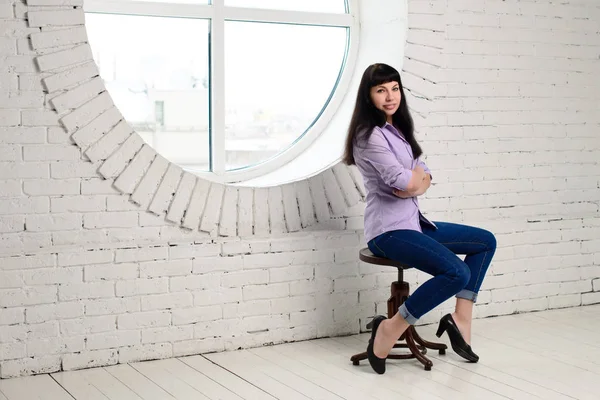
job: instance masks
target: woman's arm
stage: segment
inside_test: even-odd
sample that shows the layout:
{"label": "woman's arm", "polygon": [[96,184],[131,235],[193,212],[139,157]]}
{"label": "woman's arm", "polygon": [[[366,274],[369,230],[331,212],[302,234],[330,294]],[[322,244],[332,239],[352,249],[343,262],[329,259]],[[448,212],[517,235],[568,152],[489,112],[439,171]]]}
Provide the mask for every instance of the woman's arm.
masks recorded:
{"label": "woman's arm", "polygon": [[417,182],[408,189],[406,190],[400,190],[394,189],[393,194],[401,198],[407,198],[419,196],[423,194],[427,191],[431,184],[431,174],[427,173],[420,167],[416,167],[415,170],[419,170],[423,171],[424,177],[420,182]]}
{"label": "woman's arm", "polygon": [[421,187],[421,183],[425,177],[426,174],[423,168],[418,166],[413,170],[408,169],[403,167],[389,147],[387,140],[383,137],[381,132],[376,128],[371,135],[364,147],[359,147],[359,151],[362,158],[368,162],[375,168],[386,185],[394,189],[413,192]]}

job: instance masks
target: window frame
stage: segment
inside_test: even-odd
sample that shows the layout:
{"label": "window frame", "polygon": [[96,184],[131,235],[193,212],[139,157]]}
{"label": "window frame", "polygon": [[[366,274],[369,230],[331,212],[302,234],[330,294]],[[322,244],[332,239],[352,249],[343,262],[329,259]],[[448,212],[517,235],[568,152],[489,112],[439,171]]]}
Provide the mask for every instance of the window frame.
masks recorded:
{"label": "window frame", "polygon": [[[209,59],[209,70],[210,78],[209,93],[210,159],[211,171],[187,170],[202,178],[221,183],[235,183],[253,179],[277,170],[307,150],[325,129],[339,108],[350,87],[352,76],[358,55],[359,30],[358,19],[358,0],[346,0],[347,13],[343,14],[234,7],[224,5],[224,0],[212,0],[211,4],[171,4],[148,1],[84,0],[84,13],[94,13],[202,19],[208,19],[210,26]],[[275,156],[263,162],[245,168],[226,171],[225,166],[225,96],[216,93],[225,93],[224,67],[225,63],[225,21],[257,22],[340,27],[348,29],[345,57],[340,68],[340,73],[327,101],[310,127],[289,146]],[[222,155],[213,159],[214,154]]]}

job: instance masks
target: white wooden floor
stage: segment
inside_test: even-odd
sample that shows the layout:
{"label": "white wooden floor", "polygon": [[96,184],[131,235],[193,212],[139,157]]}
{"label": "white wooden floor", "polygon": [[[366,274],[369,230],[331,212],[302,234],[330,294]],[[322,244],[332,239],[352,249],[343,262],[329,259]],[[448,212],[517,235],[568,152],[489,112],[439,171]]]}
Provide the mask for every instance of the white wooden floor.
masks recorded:
{"label": "white wooden floor", "polygon": [[[450,350],[443,356],[430,352],[434,365],[432,371],[426,373],[416,360],[389,360],[386,375],[376,375],[364,360],[359,367],[351,365],[349,358],[352,354],[364,351],[369,335],[318,340],[240,351],[147,362],[5,380],[0,380],[0,400],[49,400],[142,399],[146,400],[199,399],[361,399],[441,399],[445,400],[482,399],[600,399],[600,306],[584,307],[485,319],[475,321],[473,347],[480,356],[479,364],[465,363]],[[418,328],[424,338],[433,339],[434,325]]]}

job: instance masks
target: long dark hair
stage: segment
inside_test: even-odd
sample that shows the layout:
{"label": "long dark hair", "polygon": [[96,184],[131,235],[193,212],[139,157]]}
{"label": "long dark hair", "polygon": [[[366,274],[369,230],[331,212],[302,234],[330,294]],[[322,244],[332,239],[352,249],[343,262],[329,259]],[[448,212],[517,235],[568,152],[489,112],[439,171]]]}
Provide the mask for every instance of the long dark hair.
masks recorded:
{"label": "long dark hair", "polygon": [[422,150],[414,136],[414,127],[412,118],[409,111],[399,72],[391,66],[382,63],[378,63],[369,66],[363,74],[359,87],[355,106],[348,132],[345,145],[345,152],[343,158],[343,162],[348,165],[354,165],[355,161],[353,153],[353,148],[359,134],[364,132],[360,139],[367,140],[375,126],[383,127],[386,122],[386,116],[384,112],[376,108],[371,101],[370,92],[371,88],[375,86],[394,81],[398,82],[401,96],[401,101],[398,109],[392,117],[393,124],[403,135],[412,148],[413,156],[416,160],[422,154]]}

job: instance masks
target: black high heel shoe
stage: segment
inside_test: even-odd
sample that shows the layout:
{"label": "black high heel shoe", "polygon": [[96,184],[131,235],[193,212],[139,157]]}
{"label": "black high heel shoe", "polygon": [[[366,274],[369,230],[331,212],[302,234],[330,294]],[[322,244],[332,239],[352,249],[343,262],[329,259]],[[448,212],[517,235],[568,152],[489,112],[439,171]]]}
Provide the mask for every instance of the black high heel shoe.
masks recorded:
{"label": "black high heel shoe", "polygon": [[373,370],[379,374],[385,373],[386,367],[385,363],[387,359],[377,357],[374,353],[374,342],[377,330],[381,322],[387,318],[381,315],[377,315],[371,322],[372,328],[371,337],[368,343],[367,352],[367,357],[370,364]]}
{"label": "black high heel shoe", "polygon": [[448,334],[451,344],[452,349],[460,356],[471,362],[478,363],[479,358],[472,350],[470,345],[466,343],[458,327],[450,314],[446,314],[440,321],[436,335],[439,339],[445,330]]}

